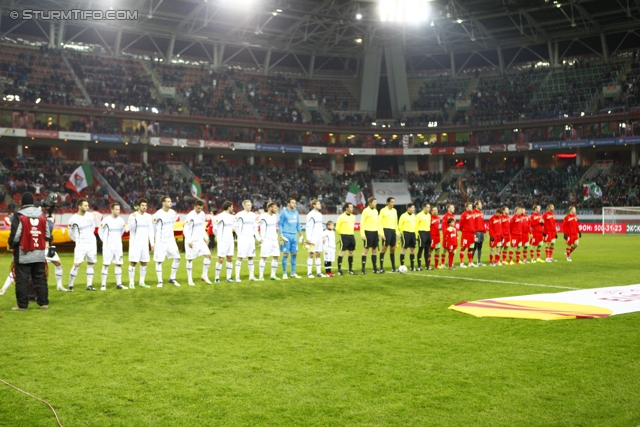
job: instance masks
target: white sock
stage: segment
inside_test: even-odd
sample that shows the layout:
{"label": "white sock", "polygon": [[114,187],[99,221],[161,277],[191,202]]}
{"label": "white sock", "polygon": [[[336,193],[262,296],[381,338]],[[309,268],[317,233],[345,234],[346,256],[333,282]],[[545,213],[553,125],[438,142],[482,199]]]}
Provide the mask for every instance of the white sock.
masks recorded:
{"label": "white sock", "polygon": [[128,267],[129,279],[130,285],[134,285],[135,277],[135,268],[134,266],[130,266]]}
{"label": "white sock", "polygon": [[63,269],[62,265],[58,266],[55,266],[55,273],[56,283],[58,288],[62,288]]}
{"label": "white sock", "polygon": [[203,268],[202,277],[208,278],[208,271],[210,267],[211,261],[211,259],[205,257],[203,261]]}
{"label": "white sock", "polygon": [[259,264],[259,277],[263,277],[266,264],[266,259],[260,259]]}
{"label": "white sock", "polygon": [[192,260],[187,260],[186,262],[186,266],[188,278],[188,282],[191,283],[193,282],[192,265]]}
{"label": "white sock", "polygon": [[254,260],[250,259],[252,260],[248,260],[249,277],[251,278],[255,277],[254,272]]}
{"label": "white sock", "polygon": [[116,284],[117,286],[121,286],[122,284],[122,268],[120,265],[116,265],[114,269],[115,270]]}
{"label": "white sock", "polygon": [[276,272],[278,267],[278,261],[276,260],[272,260],[271,267],[271,277],[276,276]]}
{"label": "white sock", "polygon": [[102,287],[106,287],[106,285],[108,273],[109,266],[105,265],[103,265],[101,273],[102,283]]}
{"label": "white sock", "polygon": [[226,278],[227,280],[231,279],[232,275],[232,271],[233,267],[232,262],[228,261],[226,263]]}
{"label": "white sock", "polygon": [[1,290],[3,291],[3,293],[8,289],[11,284],[12,282],[13,284],[13,279],[11,274],[9,274]]}
{"label": "white sock", "polygon": [[321,262],[320,258],[316,258],[315,260],[316,270],[316,274],[321,274]]}
{"label": "white sock", "polygon": [[222,263],[218,261],[216,264],[216,268],[215,279],[218,280],[219,280],[222,267]]}
{"label": "white sock", "polygon": [[70,271],[70,273],[69,286],[73,286],[79,270],[79,267],[77,267],[74,265]]}
{"label": "white sock", "polygon": [[170,277],[170,280],[174,280],[176,279],[176,275],[180,264],[180,259],[178,258],[179,259],[174,259],[172,265]]}
{"label": "white sock", "polygon": [[163,277],[162,264],[161,262],[157,262],[156,265],[156,271],[159,285],[163,283]]}
{"label": "white sock", "polygon": [[87,287],[93,286],[92,285],[94,273],[94,266],[92,265],[87,265],[86,273],[87,279]]}
{"label": "white sock", "polygon": [[308,258],[307,263],[307,274],[310,275],[312,274],[313,260],[312,258]]}
{"label": "white sock", "polygon": [[144,285],[146,276],[147,269],[147,265],[143,266],[141,264],[140,269],[140,274],[139,283]]}
{"label": "white sock", "polygon": [[240,260],[236,260],[235,269],[235,273],[237,281],[238,280],[240,279],[240,274],[242,262]]}

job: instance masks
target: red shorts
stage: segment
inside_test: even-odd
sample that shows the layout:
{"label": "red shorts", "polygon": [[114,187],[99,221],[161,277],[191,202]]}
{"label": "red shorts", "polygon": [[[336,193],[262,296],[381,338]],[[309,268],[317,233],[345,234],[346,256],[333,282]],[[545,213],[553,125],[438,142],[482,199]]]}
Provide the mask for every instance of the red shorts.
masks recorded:
{"label": "red shorts", "polygon": [[577,234],[567,234],[566,237],[566,242],[569,247],[575,243],[578,243],[579,237]]}
{"label": "red shorts", "polygon": [[509,237],[511,237],[510,245],[512,248],[521,247],[523,242],[522,241],[523,236],[521,235],[513,235],[513,234]]}
{"label": "red shorts", "polygon": [[461,238],[461,248],[464,249],[474,248],[475,238],[475,233],[471,232],[463,232]]}
{"label": "red shorts", "polygon": [[438,249],[441,242],[440,236],[439,234],[437,235],[431,235],[431,244],[430,248],[431,250]]}
{"label": "red shorts", "polygon": [[537,233],[532,235],[530,243],[532,246],[536,246],[540,245],[543,241],[543,236],[541,233]]}
{"label": "red shorts", "polygon": [[490,248],[494,248],[497,247],[502,244],[503,238],[502,236],[490,236]]}
{"label": "red shorts", "polygon": [[546,243],[550,243],[557,238],[557,234],[555,233],[551,234],[547,234],[545,238],[544,236],[544,242]]}
{"label": "red shorts", "polygon": [[455,252],[457,248],[457,245],[452,245],[444,248],[449,252]]}

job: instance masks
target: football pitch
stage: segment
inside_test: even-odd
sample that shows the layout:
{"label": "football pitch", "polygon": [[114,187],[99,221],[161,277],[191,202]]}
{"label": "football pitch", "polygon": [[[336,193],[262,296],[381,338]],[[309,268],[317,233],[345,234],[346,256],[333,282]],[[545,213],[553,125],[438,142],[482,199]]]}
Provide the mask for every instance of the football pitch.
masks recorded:
{"label": "football pitch", "polygon": [[[167,283],[171,263],[164,263],[165,287],[157,290],[155,271],[150,263],[146,279],[152,289],[116,290],[111,267],[107,291],[85,292],[85,266],[80,269],[74,293],[56,292],[53,271],[49,270],[50,310],[42,311],[32,302],[28,312],[11,312],[16,303],[13,286],[0,300],[0,378],[53,404],[64,426],[618,426],[640,425],[640,313],[593,319],[554,321],[478,318],[447,309],[460,301],[640,283],[638,260],[640,236],[584,235],[571,263],[565,262],[562,239],[555,252],[556,263],[376,275],[372,275],[369,256],[367,275],[306,279],[306,252],[298,255],[299,280],[248,282],[245,262],[242,283],[224,283],[210,286],[196,279],[197,287],[187,287],[184,257],[178,274],[180,289]],[[45,405],[0,383],[0,426],[33,426],[56,425],[53,414]],[[61,254],[66,287],[72,254]],[[0,282],[4,282],[10,263],[8,254],[0,263]],[[194,261],[194,277],[199,278],[203,260]],[[357,251],[353,268],[359,273],[361,251]],[[100,287],[100,259],[93,284]],[[488,264],[489,250],[485,242],[484,262]],[[123,269],[124,284],[128,284],[127,268]],[[384,269],[391,270],[387,256]],[[214,263],[209,275],[214,279]]]}

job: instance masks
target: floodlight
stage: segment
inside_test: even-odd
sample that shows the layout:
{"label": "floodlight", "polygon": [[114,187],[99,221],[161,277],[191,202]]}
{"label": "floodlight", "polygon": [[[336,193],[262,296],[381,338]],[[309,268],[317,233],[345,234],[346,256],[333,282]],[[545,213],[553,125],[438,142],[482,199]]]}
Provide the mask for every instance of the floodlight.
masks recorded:
{"label": "floodlight", "polygon": [[427,0],[378,0],[378,10],[380,18],[382,22],[416,23],[426,21],[428,17],[429,8]]}

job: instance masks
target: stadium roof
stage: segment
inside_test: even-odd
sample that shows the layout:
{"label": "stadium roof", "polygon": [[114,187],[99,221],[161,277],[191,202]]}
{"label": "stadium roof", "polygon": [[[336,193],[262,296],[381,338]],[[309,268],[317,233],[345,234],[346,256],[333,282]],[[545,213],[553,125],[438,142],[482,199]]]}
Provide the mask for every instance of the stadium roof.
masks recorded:
{"label": "stadium roof", "polygon": [[289,63],[307,67],[309,55],[342,58],[345,69],[353,66],[345,58],[361,58],[367,46],[396,40],[403,43],[407,57],[466,53],[532,46],[545,47],[548,41],[566,41],[568,46],[563,54],[603,54],[599,37],[603,34],[611,36],[609,50],[637,46],[640,35],[640,0],[438,0],[429,2],[429,17],[420,24],[402,24],[395,22],[380,22],[377,0],[101,0],[0,0],[2,17],[0,33],[5,36],[12,33],[46,38],[50,36],[49,20],[32,21],[12,20],[9,16],[10,11],[33,10],[109,9],[138,11],[138,19],[129,21],[66,21],[64,43],[101,44],[108,52],[127,50],[154,52],[161,58],[170,53],[211,61],[222,52],[225,60],[232,55],[262,64],[268,51],[284,53],[271,59],[271,63],[287,54]]}

